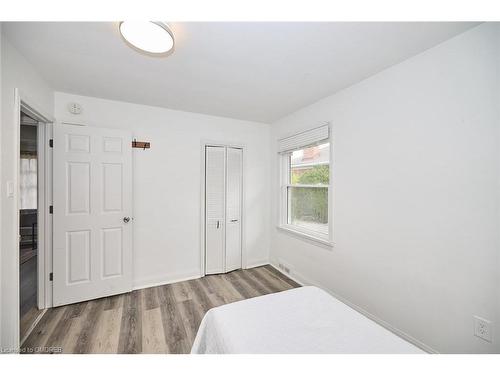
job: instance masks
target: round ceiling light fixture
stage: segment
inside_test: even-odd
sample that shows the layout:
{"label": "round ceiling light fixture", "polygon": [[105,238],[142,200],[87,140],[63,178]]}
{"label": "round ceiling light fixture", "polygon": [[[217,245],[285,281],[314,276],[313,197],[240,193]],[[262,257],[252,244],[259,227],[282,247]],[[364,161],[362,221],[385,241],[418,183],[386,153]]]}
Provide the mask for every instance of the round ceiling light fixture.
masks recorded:
{"label": "round ceiling light fixture", "polygon": [[124,21],[119,24],[120,32],[125,41],[133,48],[151,55],[160,56],[165,55],[172,51],[174,46],[174,39],[173,34],[167,24],[163,22],[143,21]]}

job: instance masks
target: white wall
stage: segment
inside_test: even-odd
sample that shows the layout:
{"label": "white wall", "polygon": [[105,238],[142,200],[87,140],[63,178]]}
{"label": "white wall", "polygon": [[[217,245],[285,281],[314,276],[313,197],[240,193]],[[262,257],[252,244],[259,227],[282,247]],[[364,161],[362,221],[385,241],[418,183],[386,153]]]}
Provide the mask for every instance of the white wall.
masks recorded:
{"label": "white wall", "polygon": [[16,198],[7,198],[6,186],[8,181],[16,181],[18,177],[14,173],[18,155],[18,146],[15,141],[19,128],[15,122],[16,116],[15,109],[15,89],[18,88],[28,98],[29,104],[50,117],[53,111],[53,91],[31,66],[2,35],[1,46],[1,100],[2,104],[1,121],[1,180],[0,191],[1,213],[1,308],[1,347],[6,348],[16,348],[18,339],[18,326],[16,322],[16,309],[11,307],[19,303],[15,283],[18,278],[19,265],[16,257],[17,226],[15,221],[16,213],[14,203]]}
{"label": "white wall", "polygon": [[[295,277],[323,287],[438,352],[500,352],[500,331],[499,188],[499,104],[500,33],[498,24],[484,24],[359,83],[281,119],[272,126],[272,154],[276,155],[276,141],[284,136],[330,120],[334,128],[335,177],[334,224],[335,247],[331,250],[316,246],[274,229],[271,234],[271,261],[276,265],[281,259],[292,266]],[[473,336],[473,314],[493,321],[495,340],[493,345]],[[278,194],[277,163],[273,162],[273,221],[277,224]]]}
{"label": "white wall", "polygon": [[[3,123],[2,116],[2,59],[2,22],[0,22],[0,183],[3,182],[1,178],[3,169],[2,164],[2,156],[1,152],[2,148],[2,127]],[[2,309],[0,306],[0,347],[2,344]],[[0,266],[0,303],[2,302],[2,267]],[[2,232],[0,229],[0,264],[2,264]],[[0,199],[0,212],[2,212],[2,199]],[[2,216],[0,213],[0,228],[2,227]],[[1,187],[0,192],[1,194]]]}
{"label": "white wall", "polygon": [[[244,166],[245,179],[244,203],[246,211],[243,222],[245,235],[244,245],[248,266],[268,262],[269,244],[270,200],[269,172],[270,129],[269,125],[165,109],[161,108],[66,94],[55,93],[55,115],[58,121],[78,122],[93,126],[129,129],[138,140],[151,142],[151,150],[133,150],[134,183],[134,286],[139,287],[160,283],[166,283],[185,278],[200,276],[201,143],[204,139],[245,145]],[[84,109],[78,117],[67,112],[67,104],[74,101],[80,103]]]}

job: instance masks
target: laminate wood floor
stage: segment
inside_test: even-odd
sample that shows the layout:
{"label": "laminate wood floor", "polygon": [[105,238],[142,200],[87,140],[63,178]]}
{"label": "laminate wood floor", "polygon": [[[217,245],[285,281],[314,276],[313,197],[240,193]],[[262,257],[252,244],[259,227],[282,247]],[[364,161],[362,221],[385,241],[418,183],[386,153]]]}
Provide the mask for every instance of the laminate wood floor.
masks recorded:
{"label": "laminate wood floor", "polygon": [[20,265],[20,336],[22,340],[42,312],[37,306],[37,257],[36,254]]}
{"label": "laminate wood floor", "polygon": [[41,319],[21,347],[23,353],[189,353],[199,325],[206,311],[213,307],[241,300],[298,287],[296,283],[270,266],[263,266],[251,269],[234,271],[228,274],[212,275],[198,279],[134,291],[130,293],[49,309]]}

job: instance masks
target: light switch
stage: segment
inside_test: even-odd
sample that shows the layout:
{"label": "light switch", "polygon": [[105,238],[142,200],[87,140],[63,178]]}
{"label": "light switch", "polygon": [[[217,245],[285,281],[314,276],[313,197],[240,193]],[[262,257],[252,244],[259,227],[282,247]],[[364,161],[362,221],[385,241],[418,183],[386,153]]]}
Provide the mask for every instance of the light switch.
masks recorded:
{"label": "light switch", "polygon": [[12,181],[7,181],[7,197],[9,198],[13,198],[14,196],[14,182]]}

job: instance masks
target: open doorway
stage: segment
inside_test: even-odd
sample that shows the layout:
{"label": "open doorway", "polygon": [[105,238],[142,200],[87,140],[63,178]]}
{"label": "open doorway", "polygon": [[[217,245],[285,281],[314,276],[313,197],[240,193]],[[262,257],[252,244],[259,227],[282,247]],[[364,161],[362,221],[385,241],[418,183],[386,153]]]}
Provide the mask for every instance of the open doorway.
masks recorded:
{"label": "open doorway", "polygon": [[39,152],[38,147],[39,121],[21,110],[20,118],[19,179],[18,187],[19,191],[19,287],[20,337],[22,341],[42,312],[38,305],[38,293],[39,245],[40,241],[39,222]]}
{"label": "open doorway", "polygon": [[52,303],[52,167],[52,134],[54,119],[44,115],[26,102],[23,95],[16,88],[16,123],[17,127],[16,142],[17,155],[16,166],[16,180],[10,185],[17,188],[11,190],[11,197],[15,197],[16,215],[14,219],[16,228],[16,244],[14,256],[18,265],[17,276],[13,282],[13,287],[16,291],[17,301],[11,308],[16,310],[15,339],[20,347]]}
{"label": "open doorway", "polygon": [[37,145],[38,121],[21,111],[20,134],[19,190],[19,248],[20,302],[20,327],[21,339],[25,335],[40,313],[37,303],[38,277],[38,243],[39,239],[38,232],[38,152]]}

